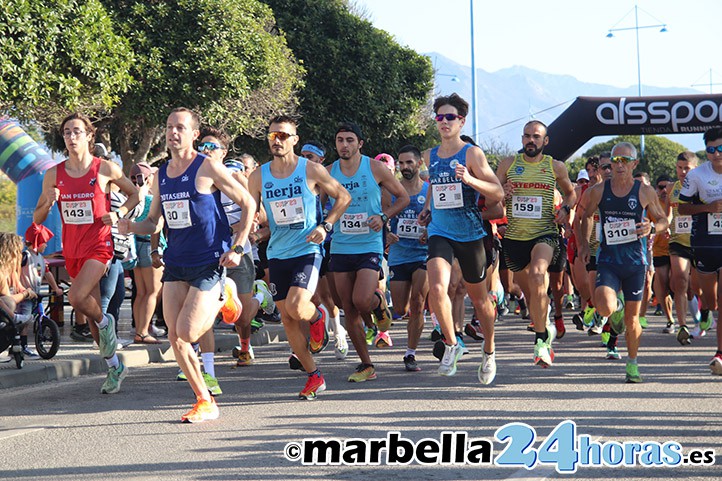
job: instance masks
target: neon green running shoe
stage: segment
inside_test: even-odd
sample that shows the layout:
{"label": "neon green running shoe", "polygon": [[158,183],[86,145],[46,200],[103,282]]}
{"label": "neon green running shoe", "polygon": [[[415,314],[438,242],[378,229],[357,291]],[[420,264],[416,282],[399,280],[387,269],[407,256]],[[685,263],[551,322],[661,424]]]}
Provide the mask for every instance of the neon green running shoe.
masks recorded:
{"label": "neon green running shoe", "polygon": [[105,314],[108,321],[106,328],[98,329],[99,335],[99,349],[101,357],[107,359],[111,358],[115,354],[117,347],[117,338],[115,328],[115,318],[109,314]]}
{"label": "neon green running shoe", "polygon": [[635,362],[635,364],[628,362],[626,365],[626,378],[625,383],[641,383],[642,379],[639,373],[638,366]]}
{"label": "neon green running shoe", "polygon": [[700,328],[702,331],[706,331],[710,329],[711,328],[714,321],[714,316],[712,311],[711,310],[707,312],[707,314],[706,318],[700,320]]}
{"label": "neon green running shoe", "polygon": [[589,327],[591,327],[594,323],[594,314],[596,313],[596,309],[594,307],[588,306],[587,306],[584,311],[583,318],[583,322],[584,326]]}
{"label": "neon green running shoe", "polygon": [[378,331],[376,326],[372,326],[374,327],[372,328],[365,327],[365,329],[366,341],[367,345],[373,345]]}
{"label": "neon green running shoe", "polygon": [[648,326],[648,322],[645,316],[640,316],[639,319],[639,323],[642,329],[646,329]]}
{"label": "neon green running shoe", "polygon": [[212,396],[218,396],[222,394],[222,391],[219,385],[217,378],[214,377],[204,372],[203,377],[205,384],[208,390]]}

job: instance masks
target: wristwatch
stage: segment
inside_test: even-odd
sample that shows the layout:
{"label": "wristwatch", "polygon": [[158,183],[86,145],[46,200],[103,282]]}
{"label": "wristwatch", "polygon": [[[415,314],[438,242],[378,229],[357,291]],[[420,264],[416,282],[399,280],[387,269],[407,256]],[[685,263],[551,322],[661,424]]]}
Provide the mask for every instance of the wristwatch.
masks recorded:
{"label": "wristwatch", "polygon": [[321,225],[323,226],[324,230],[328,233],[332,232],[333,228],[333,224],[332,224],[328,222],[323,222]]}
{"label": "wristwatch", "polygon": [[382,212],[383,213],[379,214],[383,223],[385,224],[387,223],[389,219],[387,215],[386,214]]}
{"label": "wristwatch", "polygon": [[235,254],[243,254],[244,250],[243,246],[239,245],[235,245],[231,248]]}

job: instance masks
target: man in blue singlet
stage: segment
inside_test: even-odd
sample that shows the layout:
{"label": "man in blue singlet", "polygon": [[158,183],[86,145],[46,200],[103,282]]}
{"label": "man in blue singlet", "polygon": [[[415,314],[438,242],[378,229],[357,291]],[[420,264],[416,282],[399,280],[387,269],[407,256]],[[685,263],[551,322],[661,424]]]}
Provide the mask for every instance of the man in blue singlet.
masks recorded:
{"label": "man in blue singlet", "polygon": [[481,384],[489,385],[496,376],[494,328],[495,317],[486,276],[486,255],[482,239],[486,236],[481,213],[477,203],[479,194],[484,195],[487,207],[503,200],[504,192],[481,149],[461,140],[461,131],[470,105],[455,93],[449,96],[438,97],[434,102],[435,120],[442,140],[441,145],[430,150],[425,160],[429,168],[430,193],[426,200],[426,207],[419,218],[422,225],[428,225],[428,250],[429,306],[438,319],[446,344],[438,371],[440,375],[451,376],[457,372],[456,364],[463,354],[463,350],[456,338],[448,289],[453,261],[458,258],[465,286],[481,323],[484,339],[482,361],[477,372]]}
{"label": "man in blue singlet", "polygon": [[[641,335],[641,327],[639,323],[639,309],[644,288],[648,249],[647,240],[652,228],[647,216],[647,210],[655,220],[654,226],[657,232],[665,232],[668,227],[668,222],[654,188],[633,178],[633,171],[638,164],[636,148],[631,143],[623,142],[615,145],[612,150],[612,178],[587,189],[587,205],[583,212],[580,226],[579,253],[585,263],[590,259],[589,241],[593,224],[591,220],[595,212],[599,211],[600,232],[599,247],[597,254],[597,268],[596,287],[593,294],[595,307],[601,316],[610,317],[611,328],[618,334],[626,329],[628,356],[626,368],[626,383],[642,383],[637,364],[637,356]],[[614,321],[622,316],[611,315],[624,309],[623,323]],[[616,295],[620,290],[624,294],[623,300]]]}
{"label": "man in blue singlet", "polygon": [[[164,253],[165,270],[163,276],[163,308],[170,341],[177,361],[198,400],[190,411],[182,416],[181,421],[193,423],[219,418],[219,410],[205,384],[197,357],[191,345],[212,327],[216,315],[226,301],[235,305],[232,323],[240,314],[240,305],[235,294],[226,299],[228,292],[224,287],[226,267],[234,267],[239,264],[255,212],[255,206],[247,191],[235,180],[220,162],[215,162],[194,150],[194,142],[198,137],[200,119],[196,113],[185,108],[176,108],[169,115],[166,126],[166,142],[171,155],[169,162],[161,167],[153,182],[154,195],[147,218],[138,224],[124,219],[119,220],[119,233],[151,234],[159,231],[161,215],[165,221],[168,245]],[[231,243],[231,229],[221,203],[221,191],[243,209],[239,224]]]}
{"label": "man in blue singlet", "polygon": [[[324,241],[334,222],[338,220],[350,202],[350,196],[343,187],[330,176],[323,166],[296,155],[293,150],[298,141],[296,120],[288,116],[277,116],[270,121],[268,129],[268,143],[273,156],[271,161],[263,165],[249,177],[249,191],[257,203],[262,202],[267,214],[270,228],[270,238],[267,251],[270,275],[270,289],[280,313],[290,346],[308,375],[307,383],[299,394],[299,398],[312,400],[326,388],[324,377],[317,368],[311,354],[320,352],[329,341],[325,325],[325,313],[316,307],[311,300],[317,284],[322,257],[320,244]],[[325,219],[320,219],[317,213],[317,196],[321,191],[336,201]],[[301,322],[310,322],[310,341],[308,347]]]}
{"label": "man in blue singlet", "polygon": [[[352,382],[361,382],[377,378],[368,352],[362,318],[374,313],[380,331],[386,332],[392,323],[392,315],[387,306],[384,293],[378,289],[379,274],[383,252],[383,229],[390,218],[397,214],[409,204],[409,196],[390,170],[383,164],[359,153],[364,139],[360,128],[355,123],[345,122],[338,127],[335,138],[336,148],[340,158],[328,167],[332,177],[347,189],[352,198],[351,203],[346,211],[334,225],[329,268],[344,311],[346,328],[361,362],[348,380]],[[382,207],[382,187],[397,199],[383,211]]]}
{"label": "man in blue singlet", "polygon": [[397,315],[402,316],[408,314],[407,332],[408,336],[408,348],[403,359],[406,371],[420,371],[416,361],[416,350],[424,327],[424,305],[428,290],[428,281],[426,269],[428,250],[425,239],[426,229],[418,223],[418,217],[425,206],[428,186],[419,176],[422,153],[414,146],[408,145],[400,149],[397,158],[398,165],[402,177],[400,181],[410,198],[409,205],[391,221],[391,231],[386,238],[390,246],[388,255],[390,286],[394,309]]}

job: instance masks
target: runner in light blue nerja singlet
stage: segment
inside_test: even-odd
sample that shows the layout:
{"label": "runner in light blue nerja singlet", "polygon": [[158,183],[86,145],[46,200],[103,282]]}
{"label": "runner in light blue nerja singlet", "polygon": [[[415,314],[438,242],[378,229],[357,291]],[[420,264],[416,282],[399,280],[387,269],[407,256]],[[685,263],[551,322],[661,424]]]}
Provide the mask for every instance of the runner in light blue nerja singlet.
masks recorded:
{"label": "runner in light blue nerja singlet", "polygon": [[291,175],[282,179],[275,178],[271,172],[270,161],[261,167],[262,179],[262,201],[267,213],[271,235],[267,250],[267,258],[272,259],[288,259],[321,252],[321,247],[317,244],[307,242],[306,238],[320,223],[317,211],[317,196],[308,188],[306,173],[307,159],[299,156],[296,168]]}
{"label": "runner in light blue nerja singlet", "polygon": [[483,225],[482,217],[477,205],[478,193],[471,187],[456,178],[455,169],[458,164],[466,166],[466,153],[471,144],[466,144],[459,152],[448,158],[442,158],[438,156],[438,147],[433,148],[430,153],[429,164],[429,181],[431,185],[429,191],[431,211],[431,222],[428,227],[428,236],[439,236],[459,242],[468,242],[482,239],[486,234]]}
{"label": "runner in light blue nerja singlet", "polygon": [[362,156],[356,173],[351,178],[342,173],[339,159],[332,165],[331,174],[351,195],[351,203],[339,221],[334,224],[333,235],[331,243],[331,254],[342,254],[383,253],[383,242],[382,231],[375,232],[367,224],[368,217],[382,214],[381,197],[381,189],[374,177],[369,156]]}

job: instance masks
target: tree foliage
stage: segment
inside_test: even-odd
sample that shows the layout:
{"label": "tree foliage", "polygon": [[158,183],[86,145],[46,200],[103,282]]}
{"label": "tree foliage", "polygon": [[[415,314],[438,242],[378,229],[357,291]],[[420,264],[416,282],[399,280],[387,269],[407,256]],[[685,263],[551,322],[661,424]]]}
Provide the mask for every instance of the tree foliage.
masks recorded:
{"label": "tree foliage", "polygon": [[57,122],[70,111],[98,111],[110,108],[132,82],[128,71],[133,57],[128,41],[113,31],[112,22],[99,0],[3,0],[0,4],[0,111],[23,121],[36,121],[46,129],[56,126]]}
{"label": "tree foliage", "polygon": [[179,105],[197,110],[208,124],[225,129],[232,134],[258,135],[263,130],[270,115],[277,112],[296,110],[296,91],[302,86],[302,68],[297,64],[282,35],[277,34],[271,9],[256,0],[178,0],[172,1],[120,0],[101,0],[113,14],[120,33],[129,39],[136,56],[131,72],[135,81],[113,112],[109,128],[113,147],[124,158],[135,162],[146,159],[149,152],[156,154],[162,151],[163,128],[169,111]]}
{"label": "tree foliage", "polygon": [[400,46],[388,33],[373,27],[370,22],[350,12],[347,2],[340,0],[262,0],[273,9],[279,26],[286,35],[291,49],[307,70],[306,85],[300,97],[300,112],[303,118],[299,130],[302,139],[316,139],[333,148],[336,125],[343,120],[355,121],[360,125],[366,138],[364,152],[371,154],[382,152],[393,153],[410,141],[421,143],[424,139],[431,115],[429,103],[433,85],[433,69],[429,59],[408,48]]}
{"label": "tree foliage", "polygon": [[[636,172],[648,172],[653,182],[659,175],[666,174],[671,177],[675,177],[675,169],[676,159],[679,153],[688,150],[683,145],[660,136],[645,136],[645,149],[644,156],[637,167]],[[640,137],[628,135],[626,136],[619,136],[606,142],[595,145],[586,151],[583,155],[585,159],[593,155],[598,155],[605,151],[610,151],[614,145],[620,142],[631,142],[637,149],[639,155],[640,145]]]}

